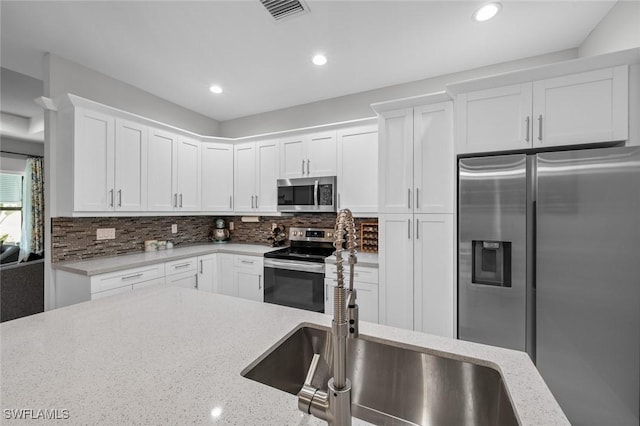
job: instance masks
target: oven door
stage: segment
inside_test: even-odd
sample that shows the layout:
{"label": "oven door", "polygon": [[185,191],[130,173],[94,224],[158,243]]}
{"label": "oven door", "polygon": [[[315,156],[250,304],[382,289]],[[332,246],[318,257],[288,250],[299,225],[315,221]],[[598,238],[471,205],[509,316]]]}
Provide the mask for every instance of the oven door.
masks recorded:
{"label": "oven door", "polygon": [[324,313],[324,263],[320,263],[264,258],[264,302]]}
{"label": "oven door", "polygon": [[329,177],[280,179],[277,180],[277,195],[278,203],[277,210],[281,212],[336,212],[336,176]]}

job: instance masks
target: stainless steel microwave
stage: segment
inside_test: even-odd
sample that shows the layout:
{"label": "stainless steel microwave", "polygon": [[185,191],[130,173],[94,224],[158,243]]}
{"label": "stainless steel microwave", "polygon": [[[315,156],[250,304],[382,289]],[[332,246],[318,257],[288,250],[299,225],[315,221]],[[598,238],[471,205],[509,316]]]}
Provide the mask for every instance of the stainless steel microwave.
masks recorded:
{"label": "stainless steel microwave", "polygon": [[280,212],[336,212],[336,176],[329,176],[327,177],[305,178],[277,179],[277,195],[278,203],[277,210]]}

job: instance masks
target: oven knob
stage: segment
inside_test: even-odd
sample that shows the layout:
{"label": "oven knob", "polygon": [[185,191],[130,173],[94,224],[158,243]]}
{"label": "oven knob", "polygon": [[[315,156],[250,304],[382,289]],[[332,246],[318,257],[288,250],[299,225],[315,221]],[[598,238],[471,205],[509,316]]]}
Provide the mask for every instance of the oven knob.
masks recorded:
{"label": "oven knob", "polygon": [[327,238],[331,238],[333,237],[333,233],[331,232],[327,232],[326,236]]}

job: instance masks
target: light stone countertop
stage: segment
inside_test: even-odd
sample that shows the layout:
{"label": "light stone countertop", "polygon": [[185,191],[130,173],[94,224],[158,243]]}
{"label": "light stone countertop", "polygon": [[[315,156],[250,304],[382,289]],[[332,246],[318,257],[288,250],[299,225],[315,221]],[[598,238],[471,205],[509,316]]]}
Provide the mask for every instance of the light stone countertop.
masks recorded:
{"label": "light stone countertop", "polygon": [[228,243],[221,244],[209,243],[203,244],[181,246],[171,249],[127,254],[111,257],[102,257],[85,260],[53,263],[51,268],[83,275],[90,276],[170,261],[216,253],[225,253],[256,256],[262,257],[267,252],[277,250],[282,247],[271,247],[263,245]]}
{"label": "light stone countertop", "polygon": [[[358,252],[356,256],[357,256],[357,261],[356,265],[366,267],[374,268],[378,268],[379,264],[378,257],[378,253],[364,253]],[[325,259],[325,263],[330,264],[336,264],[336,259],[335,255],[331,255]],[[347,252],[343,256],[344,259],[346,259]]]}
{"label": "light stone countertop", "polygon": [[[296,397],[240,376],[241,371],[300,323],[311,322],[330,327],[330,317],[322,314],[166,285],[159,285],[6,322],[0,325],[2,367],[0,388],[2,409],[51,409],[68,410],[71,424],[130,424],[320,425],[325,423],[298,411]],[[428,352],[494,367],[501,373],[520,421],[524,425],[564,425],[569,423],[526,353],[455,340],[363,322],[361,326],[361,334],[426,348]],[[17,420],[18,424],[44,424],[43,420]]]}

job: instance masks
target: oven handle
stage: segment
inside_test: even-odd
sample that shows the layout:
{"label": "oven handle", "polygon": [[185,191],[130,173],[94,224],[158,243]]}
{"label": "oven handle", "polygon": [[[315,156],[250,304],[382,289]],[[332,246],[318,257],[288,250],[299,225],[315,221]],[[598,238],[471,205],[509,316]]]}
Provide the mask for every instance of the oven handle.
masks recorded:
{"label": "oven handle", "polygon": [[324,263],[307,262],[280,260],[282,259],[276,259],[264,258],[264,269],[268,268],[289,270],[296,271],[314,273],[324,274],[325,270],[325,266]]}

